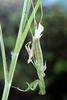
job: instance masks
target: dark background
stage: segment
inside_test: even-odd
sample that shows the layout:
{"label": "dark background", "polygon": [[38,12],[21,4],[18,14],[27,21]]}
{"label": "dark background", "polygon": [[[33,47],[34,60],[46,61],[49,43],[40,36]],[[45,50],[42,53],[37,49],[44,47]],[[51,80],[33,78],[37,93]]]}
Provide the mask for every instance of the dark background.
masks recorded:
{"label": "dark background", "polygon": [[[45,28],[43,34],[44,34],[41,39],[42,51],[43,49],[44,63],[46,58],[47,64],[47,68],[45,73],[46,73],[45,81],[46,85],[46,94],[43,96],[38,95],[38,90],[34,92],[23,93],[12,87],[11,88],[9,99],[10,100],[28,100],[26,99],[33,100],[56,100],[54,99],[61,100],[67,100],[67,11],[66,7],[64,7],[58,3],[51,6],[49,6],[43,7],[44,15],[43,19],[43,23]],[[0,22],[2,26],[2,28],[4,40],[6,51],[8,67],[9,70],[9,68],[11,57],[11,51],[13,51],[16,41],[18,31],[20,22],[22,9],[23,1],[21,3],[21,0],[16,0],[16,1],[11,0],[11,2],[8,1],[10,0],[4,1],[6,0],[0,0]],[[35,68],[30,63],[28,66],[27,62],[28,56],[24,46],[25,46],[25,43],[26,43],[31,40],[30,31],[29,34],[27,37],[25,42],[23,47],[20,53],[16,69],[14,76],[13,83],[12,83],[13,85],[22,89],[24,89],[27,87],[26,82],[26,81],[31,82],[36,79],[37,75]],[[3,67],[2,63],[1,50],[0,53],[0,89],[0,98],[2,93],[3,87],[3,83],[4,79],[3,74]],[[37,14],[36,18],[39,22],[40,18],[40,14],[41,16],[40,9]],[[32,26],[31,29],[33,30]]]}

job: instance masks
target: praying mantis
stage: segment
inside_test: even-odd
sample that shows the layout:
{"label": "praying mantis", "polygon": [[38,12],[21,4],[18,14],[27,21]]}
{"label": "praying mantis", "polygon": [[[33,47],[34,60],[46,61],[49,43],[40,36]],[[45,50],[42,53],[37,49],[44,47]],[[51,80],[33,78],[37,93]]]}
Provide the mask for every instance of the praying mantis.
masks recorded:
{"label": "praying mantis", "polygon": [[45,90],[45,84],[44,79],[45,75],[44,71],[46,70],[46,62],[45,60],[45,65],[43,65],[43,56],[41,47],[40,43],[40,39],[42,35],[42,33],[44,30],[44,28],[42,24],[41,23],[40,21],[38,26],[35,18],[34,20],[35,32],[35,33],[32,39],[32,45],[30,49],[30,46],[31,42],[28,42],[25,46],[26,49],[29,56],[29,58],[27,62],[30,63],[32,63],[34,66],[37,72],[38,78],[40,79],[35,80],[31,83],[30,84],[27,82],[28,87],[26,87],[28,88],[24,90],[26,91],[30,90],[34,91],[35,90],[38,85],[40,89],[39,94],[44,95],[46,91]]}

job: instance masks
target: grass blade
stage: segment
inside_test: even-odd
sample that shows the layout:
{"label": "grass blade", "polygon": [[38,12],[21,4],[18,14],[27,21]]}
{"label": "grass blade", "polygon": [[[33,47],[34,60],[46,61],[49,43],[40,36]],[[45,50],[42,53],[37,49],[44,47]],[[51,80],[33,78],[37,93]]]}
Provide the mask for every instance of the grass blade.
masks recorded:
{"label": "grass blade", "polygon": [[0,42],[2,55],[3,64],[4,74],[5,80],[5,84],[8,80],[8,73],[6,60],[5,49],[3,39],[1,26],[0,24]]}

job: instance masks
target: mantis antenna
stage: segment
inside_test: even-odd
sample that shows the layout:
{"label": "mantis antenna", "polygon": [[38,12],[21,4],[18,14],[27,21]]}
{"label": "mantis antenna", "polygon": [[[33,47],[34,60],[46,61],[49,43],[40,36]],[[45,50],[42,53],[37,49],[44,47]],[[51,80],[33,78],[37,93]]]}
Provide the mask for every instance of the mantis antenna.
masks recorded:
{"label": "mantis antenna", "polygon": [[[34,9],[34,27],[35,31],[37,28],[37,24],[36,17],[35,13],[33,0],[31,0],[33,11]],[[43,6],[41,1],[40,9],[41,7],[41,12],[40,23],[42,23],[43,15]],[[29,24],[29,23],[28,21],[29,28],[32,36],[33,38],[33,34],[31,33],[33,33],[31,28]]]}
{"label": "mantis antenna", "polygon": [[[40,6],[41,12],[40,23],[42,23],[43,15],[43,8],[42,1]],[[37,24],[36,20],[35,9],[34,11],[34,28],[37,29]],[[34,10],[34,5],[33,0],[32,1],[32,7]]]}
{"label": "mantis antenna", "polygon": [[[37,24],[36,20],[35,9],[34,12],[34,25],[35,31],[37,28]],[[32,7],[34,10],[34,5],[33,0],[32,1]]]}
{"label": "mantis antenna", "polygon": [[42,22],[43,16],[43,6],[41,1],[41,13],[40,24]]}

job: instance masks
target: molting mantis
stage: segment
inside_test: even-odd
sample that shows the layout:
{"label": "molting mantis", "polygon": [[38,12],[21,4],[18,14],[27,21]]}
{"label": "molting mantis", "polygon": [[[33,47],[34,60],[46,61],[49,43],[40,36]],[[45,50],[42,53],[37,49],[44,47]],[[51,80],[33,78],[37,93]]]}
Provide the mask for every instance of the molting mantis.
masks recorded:
{"label": "molting mantis", "polygon": [[[43,56],[40,43],[40,39],[42,35],[42,33],[44,30],[44,28],[42,24],[41,23],[40,21],[38,26],[35,18],[34,20],[35,32],[35,33],[32,39],[32,45],[30,49],[30,46],[31,42],[28,42],[25,46],[26,49],[28,53],[29,57],[27,62],[30,63],[32,63],[36,69],[37,73],[39,79],[36,80],[29,84],[27,81],[27,84],[28,86],[26,90],[25,91],[31,90],[34,91],[35,90],[38,85],[40,89],[39,94],[44,95],[45,93],[45,84],[44,79],[45,75],[44,71],[46,70],[46,62],[45,60],[45,65],[43,65]],[[41,10],[42,12],[42,9]]]}

